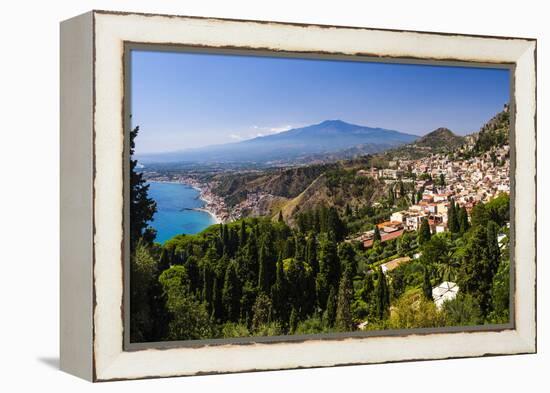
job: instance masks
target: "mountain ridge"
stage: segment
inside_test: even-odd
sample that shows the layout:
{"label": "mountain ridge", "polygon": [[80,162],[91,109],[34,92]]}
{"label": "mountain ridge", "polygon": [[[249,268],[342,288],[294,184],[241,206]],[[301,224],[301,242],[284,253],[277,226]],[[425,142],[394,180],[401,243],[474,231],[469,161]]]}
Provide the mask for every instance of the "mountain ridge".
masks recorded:
{"label": "mountain ridge", "polygon": [[320,123],[304,127],[296,128],[278,133],[254,138],[243,141],[159,154],[138,155],[138,161],[143,162],[175,162],[179,161],[214,162],[264,162],[291,161],[316,154],[328,154],[362,145],[366,146],[365,153],[374,152],[406,144],[416,140],[418,136],[393,130],[376,127],[363,126],[345,122],[341,120],[327,120]]}

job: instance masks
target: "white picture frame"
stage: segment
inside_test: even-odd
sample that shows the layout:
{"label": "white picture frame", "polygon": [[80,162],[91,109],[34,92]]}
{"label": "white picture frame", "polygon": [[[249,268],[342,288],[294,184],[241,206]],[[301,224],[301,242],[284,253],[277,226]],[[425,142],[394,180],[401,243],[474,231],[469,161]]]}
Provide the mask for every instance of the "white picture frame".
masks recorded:
{"label": "white picture frame", "polygon": [[[309,25],[178,16],[92,11],[61,23],[61,369],[91,381],[99,381],[330,366],[527,353],[536,353],[536,39],[489,37],[348,27]],[[330,339],[314,338],[299,341],[228,343],[217,345],[128,348],[124,339],[124,260],[124,176],[125,138],[124,81],[125,47],[127,43],[181,47],[297,54],[303,56],[344,56],[385,59],[389,61],[410,60],[417,62],[471,62],[513,66],[514,138],[515,164],[512,168],[516,191],[513,195],[514,261],[513,321],[509,327],[497,330],[414,332],[404,334],[338,337]]]}

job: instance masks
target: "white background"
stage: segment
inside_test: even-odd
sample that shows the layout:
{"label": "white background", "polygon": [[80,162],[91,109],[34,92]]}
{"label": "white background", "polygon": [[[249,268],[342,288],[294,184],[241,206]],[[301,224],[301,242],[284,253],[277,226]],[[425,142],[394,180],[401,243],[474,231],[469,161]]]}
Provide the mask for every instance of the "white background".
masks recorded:
{"label": "white background", "polygon": [[[548,80],[544,71],[550,67],[548,14],[543,1],[393,1],[301,1],[189,0],[177,2],[172,0],[142,1],[14,1],[3,3],[0,16],[0,308],[0,391],[7,392],[29,390],[136,392],[156,390],[168,391],[239,392],[351,391],[462,392],[495,392],[548,391],[550,363],[550,342],[545,334],[548,330],[548,291],[545,287],[548,269],[544,266],[549,254],[544,244],[550,237],[547,227],[549,206],[545,201],[548,191],[549,139],[544,122],[548,109]],[[494,35],[532,37],[538,39],[538,331],[539,355],[530,355],[301,370],[215,376],[91,384],[58,371],[59,179],[59,22],[92,9],[101,9],[295,22]]]}

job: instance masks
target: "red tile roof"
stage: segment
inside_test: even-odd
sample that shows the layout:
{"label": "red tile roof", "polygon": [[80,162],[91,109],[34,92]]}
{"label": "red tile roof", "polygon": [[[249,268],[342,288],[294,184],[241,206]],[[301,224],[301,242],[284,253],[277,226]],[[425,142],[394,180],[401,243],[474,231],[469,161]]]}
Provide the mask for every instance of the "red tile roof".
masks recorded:
{"label": "red tile roof", "polygon": [[[403,234],[404,230],[405,229],[401,229],[390,233],[381,233],[381,242],[384,242],[395,239],[399,237]],[[373,244],[373,240],[374,239],[364,240],[363,245],[366,249],[367,248],[371,247]]]}

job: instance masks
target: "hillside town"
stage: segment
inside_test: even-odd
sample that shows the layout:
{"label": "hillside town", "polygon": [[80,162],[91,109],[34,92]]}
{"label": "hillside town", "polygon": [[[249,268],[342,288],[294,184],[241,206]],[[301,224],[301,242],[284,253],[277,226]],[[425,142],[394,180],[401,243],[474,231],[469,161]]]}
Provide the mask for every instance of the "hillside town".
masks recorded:
{"label": "hillside town", "polygon": [[[411,198],[416,201],[406,209],[393,212],[388,221],[378,224],[382,242],[394,239],[400,236],[406,231],[416,231],[424,219],[428,220],[432,233],[439,233],[447,231],[448,219],[448,209],[452,201],[470,213],[473,207],[480,202],[486,203],[502,193],[510,194],[510,148],[508,144],[494,148],[484,154],[467,159],[452,159],[456,155],[462,158],[461,154],[472,149],[473,142],[469,141],[466,145],[453,154],[434,154],[415,160],[397,160],[389,162],[388,168],[380,169],[373,168],[361,170],[360,175],[378,179],[391,186],[399,181],[405,184],[412,184],[417,194]],[[368,248],[372,246],[374,237],[374,229],[360,234],[353,239],[363,243],[364,247]]]}

